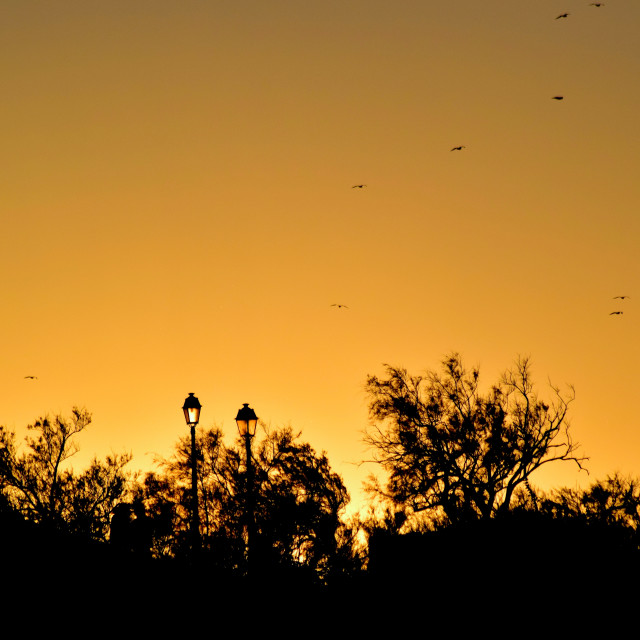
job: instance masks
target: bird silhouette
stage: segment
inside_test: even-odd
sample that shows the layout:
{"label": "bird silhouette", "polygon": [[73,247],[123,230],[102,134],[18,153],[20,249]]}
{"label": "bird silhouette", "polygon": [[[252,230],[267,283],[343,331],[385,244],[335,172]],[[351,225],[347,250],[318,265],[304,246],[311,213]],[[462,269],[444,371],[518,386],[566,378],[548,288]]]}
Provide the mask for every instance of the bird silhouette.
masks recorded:
{"label": "bird silhouette", "polygon": [[353,189],[357,188],[361,189],[368,186],[365,184],[357,184],[352,186]]}
{"label": "bird silhouette", "polygon": [[616,296],[612,299],[619,299],[623,300],[628,298],[631,296],[623,295],[619,295],[621,296]]}
{"label": "bird silhouette", "polygon": [[622,315],[623,313],[623,311],[615,311],[613,312],[612,312],[608,315]]}
{"label": "bird silhouette", "polygon": [[463,145],[459,146],[457,146],[452,148],[450,151],[460,151],[465,148],[467,148]]}
{"label": "bird silhouette", "polygon": [[343,304],[334,303],[329,306],[336,307],[339,309],[344,308],[346,309],[350,308],[348,306]]}
{"label": "bird silhouette", "polygon": [[590,3],[590,6],[601,7],[605,5],[602,3],[597,3],[594,2]]}
{"label": "bird silhouette", "polygon": [[558,15],[555,19],[567,18],[570,14],[568,13],[565,13]]}
{"label": "bird silhouette", "polygon": [[560,100],[559,101],[564,99],[564,97],[562,96],[553,96],[552,99],[556,100]]}
{"label": "bird silhouette", "polygon": [[37,376],[30,375],[23,377],[26,379],[36,380],[38,379]]}

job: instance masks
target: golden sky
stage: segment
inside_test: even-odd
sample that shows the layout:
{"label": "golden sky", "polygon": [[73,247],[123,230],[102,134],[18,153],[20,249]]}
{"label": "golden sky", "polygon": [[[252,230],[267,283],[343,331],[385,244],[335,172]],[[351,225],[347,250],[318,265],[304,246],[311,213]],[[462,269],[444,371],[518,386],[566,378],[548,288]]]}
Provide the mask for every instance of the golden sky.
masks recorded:
{"label": "golden sky", "polygon": [[521,354],[531,356],[538,385],[573,383],[572,430],[589,459],[590,479],[570,465],[557,465],[533,480],[543,486],[583,483],[612,471],[640,474],[639,366],[640,115],[640,2],[608,0],[599,8],[578,0],[226,0],[4,0],[0,8],[0,134],[2,313],[0,317],[0,423],[19,431],[40,415],[86,405],[95,419],[80,441],[84,456],[133,451],[132,468],[149,468],[154,452],[166,456],[186,428],[180,407],[190,391],[203,403],[202,426],[220,425],[231,440],[236,434],[234,416],[245,401],[272,427],[290,425],[319,451],[324,450],[358,502],[362,480],[373,467],[354,465],[367,456],[360,438],[368,420],[364,380],[388,363],[419,373],[455,350],[490,383]]}

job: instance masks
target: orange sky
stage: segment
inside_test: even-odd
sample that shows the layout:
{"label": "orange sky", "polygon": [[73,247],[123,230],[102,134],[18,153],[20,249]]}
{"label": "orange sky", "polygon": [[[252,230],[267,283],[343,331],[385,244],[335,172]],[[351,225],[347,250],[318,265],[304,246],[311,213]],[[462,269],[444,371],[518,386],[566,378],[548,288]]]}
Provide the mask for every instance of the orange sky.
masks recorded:
{"label": "orange sky", "polygon": [[[232,439],[237,409],[246,401],[272,426],[290,425],[318,450],[325,450],[357,501],[369,467],[354,465],[367,456],[360,439],[367,420],[364,381],[388,362],[419,373],[454,349],[490,383],[520,354],[531,356],[538,385],[574,383],[577,396],[571,411],[573,435],[590,459],[591,480],[609,472],[640,473],[639,367],[640,126],[640,3],[609,0],[600,9],[574,0],[345,1],[317,0],[4,1],[0,10],[1,217],[0,423],[19,431],[41,414],[87,406],[95,420],[80,442],[84,456],[132,450],[132,468],[149,468],[154,452],[167,455],[178,437],[187,433],[180,407],[189,391],[201,398],[203,426],[220,425]],[[559,466],[535,479],[542,486],[588,482],[571,465]]]}

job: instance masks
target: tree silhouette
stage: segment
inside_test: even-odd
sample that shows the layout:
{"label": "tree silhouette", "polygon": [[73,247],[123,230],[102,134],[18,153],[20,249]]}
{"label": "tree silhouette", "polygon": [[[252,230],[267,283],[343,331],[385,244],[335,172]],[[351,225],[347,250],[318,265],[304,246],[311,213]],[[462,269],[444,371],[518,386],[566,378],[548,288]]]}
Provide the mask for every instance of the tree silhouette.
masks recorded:
{"label": "tree silhouette", "polygon": [[[256,438],[252,450],[254,487],[247,486],[245,443],[239,438],[231,448],[224,445],[221,431],[214,428],[197,433],[198,479],[201,530],[204,548],[209,561],[223,568],[237,570],[243,568],[244,560],[247,498],[249,490],[253,491],[252,509],[256,536],[253,551],[255,564],[265,571],[306,568],[314,575],[325,578],[333,571],[346,571],[358,564],[352,553],[350,531],[340,518],[350,498],[340,476],[331,471],[326,454],[318,455],[309,444],[300,442],[290,428],[263,430],[262,437]],[[148,474],[140,490],[151,518],[170,511],[173,522],[174,545],[170,552],[177,556],[186,552],[190,502],[189,497],[190,475],[190,440],[181,437],[171,460],[159,460],[163,473]]]}
{"label": "tree silhouette", "polygon": [[385,487],[373,482],[372,489],[415,512],[424,510],[451,523],[494,517],[500,509],[508,509],[517,488],[525,483],[535,470],[553,461],[572,460],[580,466],[584,458],[575,456],[576,446],[570,437],[566,414],[574,393],[564,396],[558,388],[552,387],[556,399],[550,404],[540,400],[534,390],[528,359],[521,359],[483,396],[479,389],[479,369],[465,370],[459,354],[452,354],[442,362],[442,373],[430,371],[424,376],[410,376],[406,370],[387,366],[387,378],[369,377],[366,386],[370,401],[371,428],[365,433],[365,442],[374,450],[374,458],[390,474]]}
{"label": "tree silhouette", "polygon": [[125,490],[127,478],[123,467],[131,460],[129,455],[111,455],[103,462],[94,457],[88,469],[78,475],[64,463],[79,450],[74,438],[91,423],[91,415],[87,410],[74,407],[70,418],[58,416],[40,418],[26,428],[35,436],[27,435],[25,439],[28,451],[21,455],[15,443],[15,434],[4,427],[0,427],[0,488],[11,506],[29,521],[46,525],[69,532],[82,534],[96,540],[106,540],[108,536],[110,513]]}
{"label": "tree silhouette", "polygon": [[623,476],[616,473],[593,483],[586,489],[561,488],[542,498],[540,508],[545,513],[550,514],[556,518],[577,518],[589,523],[626,530],[630,534],[636,535],[640,530],[640,481],[636,478]]}

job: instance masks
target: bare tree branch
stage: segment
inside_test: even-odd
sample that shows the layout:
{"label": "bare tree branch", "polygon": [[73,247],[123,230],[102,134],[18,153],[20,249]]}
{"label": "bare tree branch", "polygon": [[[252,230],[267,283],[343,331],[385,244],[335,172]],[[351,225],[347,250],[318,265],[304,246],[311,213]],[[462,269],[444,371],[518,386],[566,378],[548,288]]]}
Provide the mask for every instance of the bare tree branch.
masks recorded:
{"label": "bare tree branch", "polygon": [[442,373],[430,371],[424,376],[410,376],[405,369],[387,366],[385,378],[369,377],[366,386],[370,401],[371,427],[365,432],[364,441],[373,450],[373,459],[389,473],[385,486],[370,484],[372,490],[414,510],[443,509],[450,521],[492,517],[501,509],[508,509],[517,488],[528,480],[533,472],[550,462],[573,461],[581,468],[585,458],[576,454],[578,446],[571,438],[566,415],[575,395],[572,388],[564,395],[557,387],[551,386],[555,399],[549,404],[539,399],[534,389],[528,358],[520,358],[485,395],[479,393],[479,369],[465,370],[459,355],[454,353],[443,360]]}

